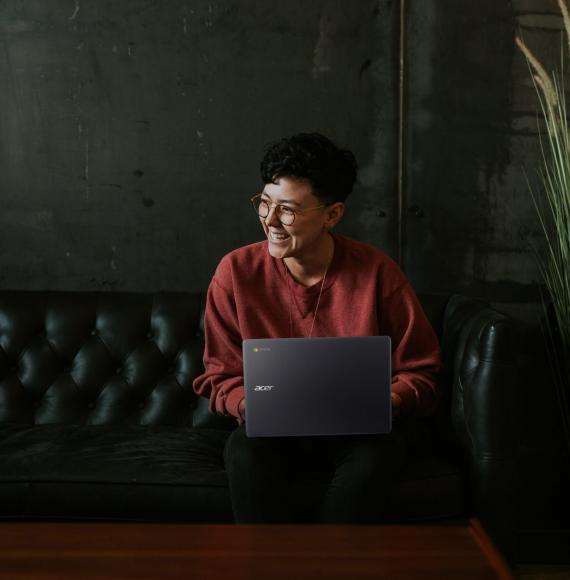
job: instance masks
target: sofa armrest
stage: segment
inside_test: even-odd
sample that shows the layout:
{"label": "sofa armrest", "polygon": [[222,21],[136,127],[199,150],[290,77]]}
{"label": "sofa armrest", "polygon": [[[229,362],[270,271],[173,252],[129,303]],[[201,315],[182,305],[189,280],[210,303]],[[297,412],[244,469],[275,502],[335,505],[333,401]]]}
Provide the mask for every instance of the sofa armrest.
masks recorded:
{"label": "sofa armrest", "polygon": [[514,553],[516,492],[516,459],[519,437],[519,402],[522,385],[521,367],[522,345],[516,323],[509,317],[493,309],[483,302],[459,295],[450,298],[444,313],[442,352],[451,392],[451,417],[453,428],[460,442],[461,454],[465,462],[470,502],[470,511],[479,518],[508,558],[512,558]]}

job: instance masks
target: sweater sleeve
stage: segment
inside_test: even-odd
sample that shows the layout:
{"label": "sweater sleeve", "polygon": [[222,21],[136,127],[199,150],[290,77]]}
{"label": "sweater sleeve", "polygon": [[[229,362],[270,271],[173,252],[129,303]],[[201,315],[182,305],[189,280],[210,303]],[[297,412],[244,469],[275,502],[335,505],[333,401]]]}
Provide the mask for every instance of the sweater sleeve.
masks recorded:
{"label": "sweater sleeve", "polygon": [[232,293],[225,289],[214,276],[208,289],[204,322],[205,330],[204,373],[195,379],[193,383],[194,391],[199,395],[209,398],[209,408],[211,412],[223,415],[233,415],[241,425],[242,421],[237,408],[244,397],[244,388],[242,354],[242,340],[240,332],[235,302]]}
{"label": "sweater sleeve", "polygon": [[408,416],[427,416],[434,412],[439,399],[438,381],[442,366],[438,339],[419,302],[408,281],[393,291],[383,299],[381,311],[381,331],[392,338],[392,391],[402,399],[402,414]]}

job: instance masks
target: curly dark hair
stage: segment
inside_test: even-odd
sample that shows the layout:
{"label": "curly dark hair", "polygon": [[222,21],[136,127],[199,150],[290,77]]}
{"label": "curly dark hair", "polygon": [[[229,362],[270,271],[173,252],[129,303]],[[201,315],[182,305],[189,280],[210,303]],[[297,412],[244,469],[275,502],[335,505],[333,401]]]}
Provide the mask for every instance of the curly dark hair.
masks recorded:
{"label": "curly dark hair", "polygon": [[326,137],[318,133],[301,133],[272,143],[267,146],[260,167],[261,177],[264,183],[275,183],[280,177],[288,177],[307,180],[311,185],[315,196],[326,203],[344,202],[353,189],[357,173],[357,162],[351,151],[340,149]]}

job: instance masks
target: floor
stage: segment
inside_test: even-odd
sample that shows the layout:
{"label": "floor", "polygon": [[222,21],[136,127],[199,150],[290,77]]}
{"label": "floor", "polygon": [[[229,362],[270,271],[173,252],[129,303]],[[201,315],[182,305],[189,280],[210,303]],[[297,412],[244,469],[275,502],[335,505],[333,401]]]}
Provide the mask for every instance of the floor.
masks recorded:
{"label": "floor", "polygon": [[515,577],[520,580],[570,580],[570,565],[518,565]]}

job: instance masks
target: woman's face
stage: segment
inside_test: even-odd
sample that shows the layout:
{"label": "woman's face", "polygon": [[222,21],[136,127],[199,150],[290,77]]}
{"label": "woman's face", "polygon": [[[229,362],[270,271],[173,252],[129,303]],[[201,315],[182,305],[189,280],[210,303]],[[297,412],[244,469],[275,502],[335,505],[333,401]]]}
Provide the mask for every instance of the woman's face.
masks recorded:
{"label": "woman's face", "polygon": [[[300,179],[281,177],[274,183],[265,184],[262,197],[271,204],[281,204],[295,210],[312,210],[305,214],[296,214],[295,219],[292,225],[283,225],[277,217],[276,208],[272,206],[268,216],[259,220],[268,239],[269,252],[272,257],[281,259],[290,257],[301,258],[305,252],[310,253],[318,248],[330,227],[340,219],[345,204],[338,203],[326,207],[312,192],[312,188],[308,181]],[[318,206],[324,206],[317,209],[312,209]],[[337,206],[343,206],[340,211]],[[339,210],[341,214],[336,216]]]}

